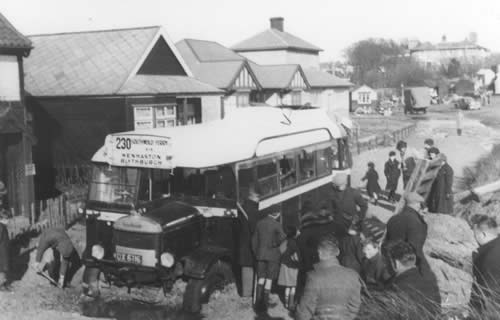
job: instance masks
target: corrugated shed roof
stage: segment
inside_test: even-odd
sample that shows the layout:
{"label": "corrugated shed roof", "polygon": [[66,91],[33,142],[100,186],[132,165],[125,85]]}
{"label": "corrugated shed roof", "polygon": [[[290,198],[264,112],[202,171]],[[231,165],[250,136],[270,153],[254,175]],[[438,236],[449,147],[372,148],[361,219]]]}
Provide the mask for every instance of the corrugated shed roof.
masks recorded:
{"label": "corrugated shed roof", "polygon": [[27,74],[25,80],[25,88],[33,96],[97,95],[116,94],[128,77],[158,32],[160,28],[156,26],[143,28],[67,33],[29,36],[36,48],[29,58],[25,60],[25,69]]}
{"label": "corrugated shed roof", "polygon": [[299,69],[299,65],[260,65],[250,62],[250,66],[257,78],[263,89],[283,89],[288,87],[292,79],[295,74]]}
{"label": "corrugated shed roof", "polygon": [[32,49],[32,43],[27,37],[22,34],[0,13],[0,48],[7,49]]}
{"label": "corrugated shed roof", "polygon": [[350,87],[354,85],[346,79],[339,78],[333,75],[316,69],[309,68],[307,69],[303,69],[306,78],[309,84],[312,88],[317,88]]}
{"label": "corrugated shed roof", "polygon": [[238,51],[251,51],[268,50],[291,49],[295,49],[316,52],[322,51],[322,49],[285,31],[281,31],[271,28],[257,34],[249,38],[238,43],[232,47],[233,50]]}
{"label": "corrugated shed roof", "polygon": [[207,94],[207,93],[222,94],[222,91],[209,84],[200,81],[194,78],[186,76],[149,75],[135,75],[119,90],[118,94],[122,94],[126,95],[131,94],[153,94],[157,93],[194,94],[202,93]]}

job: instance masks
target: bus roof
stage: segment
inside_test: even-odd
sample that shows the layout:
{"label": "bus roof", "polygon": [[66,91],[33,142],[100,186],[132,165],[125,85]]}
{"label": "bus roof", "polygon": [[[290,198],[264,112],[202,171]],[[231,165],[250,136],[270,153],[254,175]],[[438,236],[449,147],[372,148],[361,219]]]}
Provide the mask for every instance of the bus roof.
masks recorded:
{"label": "bus roof", "polygon": [[[319,109],[296,110],[272,107],[248,107],[233,111],[223,119],[195,125],[140,130],[111,134],[106,137],[106,143],[91,159],[95,162],[105,162],[111,165],[152,167],[148,165],[135,165],[119,163],[115,157],[111,156],[110,148],[114,148],[114,141],[119,138],[135,138],[131,141],[136,141],[150,137],[167,139],[170,148],[167,152],[171,157],[171,162],[167,165],[158,165],[162,168],[172,167],[204,168],[251,159],[255,156],[261,156],[343,137],[347,135],[342,126],[332,121],[323,110]],[[349,125],[347,118],[345,124]]]}

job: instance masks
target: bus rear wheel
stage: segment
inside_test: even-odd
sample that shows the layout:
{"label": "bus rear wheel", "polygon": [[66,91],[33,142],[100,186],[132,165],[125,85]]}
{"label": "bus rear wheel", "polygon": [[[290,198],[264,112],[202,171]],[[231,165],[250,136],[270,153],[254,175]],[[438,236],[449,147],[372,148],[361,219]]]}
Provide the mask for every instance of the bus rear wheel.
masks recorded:
{"label": "bus rear wheel", "polygon": [[230,282],[232,278],[232,274],[230,266],[226,263],[221,261],[218,261],[211,266],[204,279],[190,279],[187,284],[183,298],[183,307],[184,311],[192,313],[200,313],[202,305],[208,303],[210,297],[215,291],[222,290],[226,284]]}

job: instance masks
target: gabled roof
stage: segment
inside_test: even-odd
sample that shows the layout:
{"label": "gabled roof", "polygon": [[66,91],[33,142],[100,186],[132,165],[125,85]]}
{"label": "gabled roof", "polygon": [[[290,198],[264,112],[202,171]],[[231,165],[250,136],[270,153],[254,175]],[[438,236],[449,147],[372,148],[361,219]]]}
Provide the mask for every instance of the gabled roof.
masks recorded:
{"label": "gabled roof", "polygon": [[[204,88],[210,92],[219,92],[216,88],[206,85],[200,86],[198,81],[176,77],[170,78],[160,77],[163,82],[152,87],[153,75],[137,76],[146,61],[161,59],[161,53],[156,52],[151,59],[147,60],[157,44],[161,42],[164,49],[168,48],[172,63],[176,63],[178,71],[174,76],[181,74],[188,78],[193,74],[171,41],[160,26],[149,27],[111,30],[79,32],[43,35],[35,35],[30,37],[36,48],[30,58],[25,60],[25,68],[26,72],[25,87],[28,93],[34,96],[51,96],[112,95],[130,93],[150,88],[156,93],[176,93],[182,86],[182,92],[197,92]],[[186,84],[193,84],[192,88],[188,90]],[[164,85],[169,82],[173,87]],[[161,92],[156,92],[161,88]]]}
{"label": "gabled roof", "polygon": [[246,59],[240,55],[236,53],[232,50],[216,42],[212,41],[193,39],[184,39],[176,43],[176,45],[181,53],[181,54],[186,51],[186,46],[189,48],[196,58],[197,62],[206,62],[229,61],[240,61]]}
{"label": "gabled roof", "polygon": [[343,79],[326,72],[321,71],[316,69],[308,68],[303,70],[309,84],[311,88],[323,88],[346,87],[351,87],[354,85],[346,79]]}
{"label": "gabled roof", "polygon": [[16,49],[27,50],[31,50],[32,44],[30,40],[22,34],[0,13],[0,49]]}
{"label": "gabled roof", "polygon": [[317,53],[322,50],[322,49],[285,31],[280,31],[274,28],[270,28],[236,44],[231,48],[238,52],[253,51],[276,50],[294,50],[307,51]]}
{"label": "gabled roof", "polygon": [[188,39],[184,39],[176,43],[177,48],[189,66],[196,78],[204,82],[209,83],[217,88],[230,89],[242,69],[246,67],[253,77],[255,82],[258,82],[248,65],[246,59],[240,55],[216,42],[211,41]]}
{"label": "gabled roof", "polygon": [[353,92],[362,91],[367,92],[365,91],[376,92],[374,89],[368,86],[363,84],[364,85],[357,86],[353,88]]}
{"label": "gabled roof", "polygon": [[288,89],[296,73],[299,72],[307,85],[309,85],[300,65],[291,64],[285,65],[259,65],[253,62],[249,62],[251,68],[257,77],[258,80],[263,89]]}

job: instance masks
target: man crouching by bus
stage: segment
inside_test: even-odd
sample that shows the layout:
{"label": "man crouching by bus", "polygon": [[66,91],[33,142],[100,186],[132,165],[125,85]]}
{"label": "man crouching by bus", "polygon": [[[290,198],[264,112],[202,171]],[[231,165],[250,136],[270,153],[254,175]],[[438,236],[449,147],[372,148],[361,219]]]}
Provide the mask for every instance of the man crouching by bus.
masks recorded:
{"label": "man crouching by bus", "polygon": [[368,207],[367,201],[364,200],[360,192],[352,187],[348,186],[348,176],[344,173],[339,173],[333,177],[332,182],[334,189],[331,198],[332,207],[335,223],[338,224],[339,233],[337,236],[342,237],[353,232],[359,231],[361,222],[365,217]]}
{"label": "man crouching by bus", "polygon": [[56,266],[55,259],[59,257],[60,261],[58,284],[58,288],[63,288],[65,284],[65,278],[69,281],[74,272],[81,266],[80,258],[64,228],[60,227],[50,228],[43,231],[39,240],[36,258],[34,265],[35,270],[39,273],[43,273],[45,269],[48,269],[49,276],[55,276],[57,277],[55,268]]}
{"label": "man crouching by bus", "polygon": [[268,306],[269,296],[273,280],[277,279],[280,267],[280,256],[281,258],[280,246],[286,237],[281,224],[277,220],[280,215],[280,205],[274,205],[267,209],[267,216],[257,222],[255,231],[252,237],[252,246],[257,262],[257,283],[254,306],[257,311],[265,311]]}

